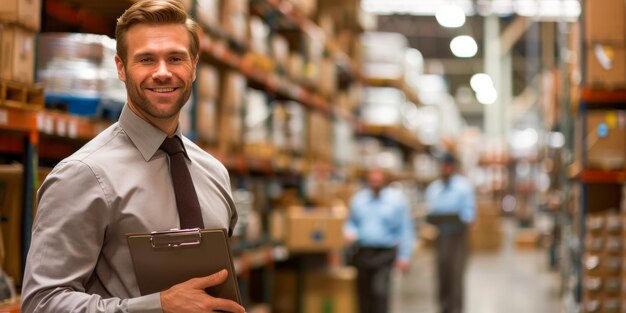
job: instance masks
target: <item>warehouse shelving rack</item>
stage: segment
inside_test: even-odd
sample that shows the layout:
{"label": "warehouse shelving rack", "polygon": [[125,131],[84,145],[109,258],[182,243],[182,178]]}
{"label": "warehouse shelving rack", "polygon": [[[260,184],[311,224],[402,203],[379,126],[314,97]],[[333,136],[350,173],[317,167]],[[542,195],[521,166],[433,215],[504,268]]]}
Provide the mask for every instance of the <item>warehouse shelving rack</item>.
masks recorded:
{"label": "warehouse shelving rack", "polygon": [[[579,159],[567,168],[567,175],[573,184],[579,185],[579,199],[573,199],[577,204],[578,210],[570,210],[574,238],[569,238],[570,245],[567,245],[568,253],[571,257],[566,261],[571,262],[575,281],[568,292],[572,292],[574,300],[578,306],[584,304],[584,256],[587,249],[586,244],[587,231],[586,221],[589,216],[590,212],[603,212],[607,210],[594,209],[588,193],[592,189],[602,188],[609,192],[619,192],[618,198],[622,201],[621,187],[626,181],[626,169],[612,170],[589,168],[586,163],[586,135],[589,131],[586,119],[587,113],[597,110],[626,111],[626,90],[609,90],[585,88],[580,88],[580,101],[577,105],[576,115],[581,121],[578,125],[583,138],[578,138],[578,143],[582,146],[574,148],[579,152]],[[614,187],[611,191],[605,189],[609,187]],[[618,202],[616,209],[620,209]]]}
{"label": "warehouse shelving rack", "polygon": [[[111,125],[112,121],[91,119],[45,109],[26,110],[0,105],[0,143],[0,154],[21,155],[24,163],[24,175],[23,262],[29,247],[34,195],[37,184],[36,170],[41,160],[45,159],[53,163],[70,155],[86,142]],[[250,87],[264,92],[273,99],[295,101],[312,111],[320,112],[330,120],[343,120],[352,125],[356,135],[374,137],[400,147],[408,153],[427,151],[426,147],[409,131],[400,127],[381,128],[359,123],[356,113],[334,106],[332,97],[321,94],[317,88],[309,83],[296,81],[276,73],[255,67],[248,61],[246,47],[227,44],[232,41],[221,33],[205,29],[206,33],[201,39],[201,61],[240,73],[246,78]],[[45,0],[44,5],[44,15],[67,24],[70,28],[93,33],[112,34],[114,25],[110,21],[106,21],[97,13],[125,9],[133,3],[129,0],[93,1],[67,0]],[[242,295],[251,285],[252,271],[261,270],[264,303],[271,303],[271,284],[276,263],[292,257],[284,245],[265,238],[257,243],[244,243],[233,247],[237,256],[235,266],[242,279]],[[254,176],[272,178],[284,176],[288,179],[302,181],[305,175],[318,167],[337,171],[340,166],[330,161],[305,160],[291,165],[279,165],[270,160],[244,154],[230,155],[222,154],[213,147],[203,147],[223,162],[231,174],[240,177]],[[272,21],[272,27],[287,25],[303,33],[318,26],[284,1],[274,0],[253,0],[250,5],[259,6],[264,18],[276,19],[281,22]],[[400,81],[377,81],[364,79],[354,61],[337,48],[337,44],[330,39],[324,49],[336,60],[336,67],[351,79],[350,83],[365,85],[390,86],[403,90],[411,102],[420,103],[416,94]],[[411,180],[412,173],[393,173],[394,177]],[[197,5],[196,0],[191,0],[193,15]],[[366,169],[356,169],[357,176],[363,175]],[[194,117],[191,133],[195,134],[196,126]],[[302,294],[302,285],[298,284],[300,298]],[[303,310],[300,299],[299,311]]]}

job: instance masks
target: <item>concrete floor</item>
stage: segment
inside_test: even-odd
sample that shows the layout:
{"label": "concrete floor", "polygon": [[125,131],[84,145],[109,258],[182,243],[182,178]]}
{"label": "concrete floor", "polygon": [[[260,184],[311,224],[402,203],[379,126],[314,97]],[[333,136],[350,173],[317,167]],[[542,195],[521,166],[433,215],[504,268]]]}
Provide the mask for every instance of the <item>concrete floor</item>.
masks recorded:
{"label": "concrete floor", "polygon": [[[505,239],[501,249],[495,252],[473,252],[469,260],[465,283],[465,313],[558,313],[562,311],[558,294],[559,287],[558,274],[547,269],[547,251],[530,249],[519,250],[514,247],[513,240],[516,229],[514,224],[510,221],[505,221],[504,228]],[[439,313],[435,302],[436,292],[436,286],[433,253],[431,249],[418,249],[410,272],[406,274],[394,273],[393,286],[392,313]]]}

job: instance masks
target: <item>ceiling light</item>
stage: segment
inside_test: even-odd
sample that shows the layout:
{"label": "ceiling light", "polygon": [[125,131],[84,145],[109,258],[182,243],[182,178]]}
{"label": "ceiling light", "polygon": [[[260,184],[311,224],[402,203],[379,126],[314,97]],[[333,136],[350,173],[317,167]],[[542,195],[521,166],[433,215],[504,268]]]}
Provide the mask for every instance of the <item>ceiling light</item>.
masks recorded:
{"label": "ceiling light", "polygon": [[477,99],[481,104],[488,105],[495,103],[497,99],[497,92],[494,87],[487,89],[486,89],[476,93],[476,97]]}
{"label": "ceiling light", "polygon": [[478,49],[476,41],[470,36],[462,35],[463,36],[458,36],[452,39],[450,43],[450,48],[453,54],[458,57],[463,58],[468,58],[472,57],[476,55]]}
{"label": "ceiling light", "polygon": [[538,142],[538,134],[536,130],[532,128],[528,128],[523,130],[516,130],[511,134],[511,138],[510,142],[511,146],[515,149],[521,149],[519,150],[528,149],[534,147]]}
{"label": "ceiling light", "polygon": [[481,91],[494,88],[494,86],[493,82],[491,78],[488,74],[482,73],[477,73],[472,76],[470,80],[470,85],[473,90],[477,93],[481,92]]}
{"label": "ceiling light", "polygon": [[564,147],[565,143],[565,139],[564,135],[560,132],[553,132],[549,134],[549,146],[552,148],[558,149]]}
{"label": "ceiling light", "polygon": [[441,26],[451,28],[455,28],[463,26],[465,22],[465,14],[462,8],[456,5],[442,5],[436,10],[435,16],[438,22]]}
{"label": "ceiling light", "polygon": [[[454,5],[462,9],[465,16],[472,16],[477,15],[487,16],[493,14],[503,16],[507,16],[513,14],[536,17],[541,21],[553,21],[556,19],[563,19],[567,21],[576,21],[581,13],[581,5],[580,0],[454,0]],[[436,16],[441,7],[441,0],[360,0],[361,8],[366,12],[379,15],[400,14],[404,14],[422,16]]]}

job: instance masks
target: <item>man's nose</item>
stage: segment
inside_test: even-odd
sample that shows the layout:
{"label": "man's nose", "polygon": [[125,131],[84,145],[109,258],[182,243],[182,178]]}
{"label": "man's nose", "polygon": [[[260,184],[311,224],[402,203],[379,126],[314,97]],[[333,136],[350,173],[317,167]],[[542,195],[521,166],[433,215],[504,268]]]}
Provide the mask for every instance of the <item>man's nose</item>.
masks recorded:
{"label": "man's nose", "polygon": [[152,76],[153,79],[158,80],[164,80],[168,79],[172,77],[172,74],[169,69],[168,66],[167,62],[164,60],[160,61],[159,61],[156,69]]}

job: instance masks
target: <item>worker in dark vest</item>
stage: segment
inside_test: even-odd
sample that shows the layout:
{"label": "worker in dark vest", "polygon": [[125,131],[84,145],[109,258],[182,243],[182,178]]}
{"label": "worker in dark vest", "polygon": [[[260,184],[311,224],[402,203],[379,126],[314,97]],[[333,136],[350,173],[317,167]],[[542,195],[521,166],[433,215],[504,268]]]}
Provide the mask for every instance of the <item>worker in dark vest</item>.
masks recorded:
{"label": "worker in dark vest", "polygon": [[454,156],[450,154],[444,154],[441,159],[441,177],[429,185],[426,191],[426,201],[429,212],[427,220],[438,227],[438,236],[435,243],[438,285],[438,299],[441,313],[461,313],[463,309],[463,279],[469,250],[468,233],[468,225],[475,219],[475,196],[474,187],[468,179],[457,173],[457,162]]}

